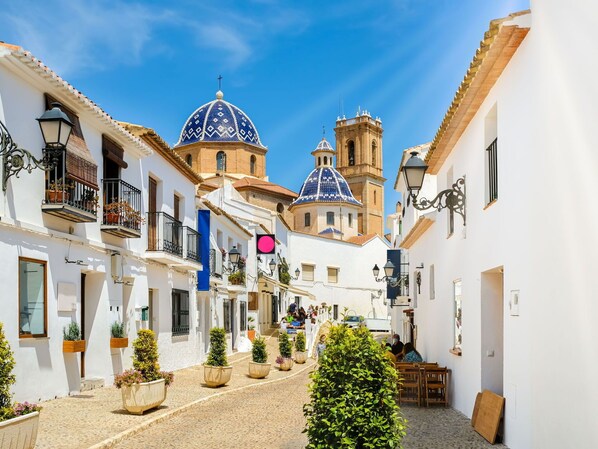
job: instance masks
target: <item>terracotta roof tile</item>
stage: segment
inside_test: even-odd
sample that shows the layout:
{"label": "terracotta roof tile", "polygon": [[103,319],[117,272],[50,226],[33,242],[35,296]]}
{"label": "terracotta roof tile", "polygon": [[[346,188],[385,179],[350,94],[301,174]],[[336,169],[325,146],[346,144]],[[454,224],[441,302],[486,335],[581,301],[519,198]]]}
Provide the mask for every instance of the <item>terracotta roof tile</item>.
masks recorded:
{"label": "terracotta roof tile", "polygon": [[280,185],[263,180],[254,178],[245,177],[233,183],[233,187],[237,190],[250,189],[254,188],[255,189],[266,191],[270,193],[273,193],[295,199],[298,195],[298,194]]}

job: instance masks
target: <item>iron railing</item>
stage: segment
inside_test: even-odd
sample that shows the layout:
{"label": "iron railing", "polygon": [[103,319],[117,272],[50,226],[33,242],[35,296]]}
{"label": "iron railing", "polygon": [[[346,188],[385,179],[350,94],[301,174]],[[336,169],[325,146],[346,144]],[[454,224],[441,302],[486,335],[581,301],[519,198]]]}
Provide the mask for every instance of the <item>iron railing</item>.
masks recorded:
{"label": "iron railing", "polygon": [[66,159],[64,151],[52,169],[46,172],[46,191],[44,203],[55,205],[66,205],[97,216],[98,190],[73,179],[67,178],[66,167]]}
{"label": "iron railing", "polygon": [[209,258],[210,258],[209,263],[210,275],[218,278],[222,278],[222,255],[221,250],[212,248],[210,249]]}
{"label": "iron railing", "polygon": [[197,262],[201,262],[201,252],[200,247],[201,243],[200,234],[192,228],[185,226],[184,233],[186,239],[185,246],[185,259],[189,259]]}
{"label": "iron railing", "polygon": [[189,293],[183,290],[173,289],[172,294],[172,326],[171,331],[173,336],[189,334],[190,325],[189,324]]}
{"label": "iron railing", "polygon": [[135,187],[117,178],[103,180],[103,193],[104,197],[103,218],[103,224],[111,226],[121,226],[140,231],[143,218],[141,211],[141,191]]}
{"label": "iron railing", "polygon": [[183,228],[182,223],[171,216],[163,212],[148,212],[148,251],[163,251],[172,254],[176,256],[183,257]]}
{"label": "iron railing", "polygon": [[487,186],[488,190],[487,204],[498,199],[498,180],[497,157],[497,139],[493,139],[495,140],[490,144],[486,150],[487,160],[487,171],[488,176],[487,180],[488,184]]}

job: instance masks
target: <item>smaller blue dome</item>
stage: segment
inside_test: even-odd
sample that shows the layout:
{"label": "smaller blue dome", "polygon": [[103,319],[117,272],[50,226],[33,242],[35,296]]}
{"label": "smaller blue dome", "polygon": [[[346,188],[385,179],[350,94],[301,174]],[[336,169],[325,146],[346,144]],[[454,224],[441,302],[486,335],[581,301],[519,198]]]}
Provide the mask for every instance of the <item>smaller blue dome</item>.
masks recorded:
{"label": "smaller blue dome", "polygon": [[293,201],[292,206],[314,202],[335,203],[343,202],[357,206],[363,206],[360,202],[355,199],[344,177],[334,168],[330,166],[320,166],[312,171],[304,182],[299,194],[299,197]]}
{"label": "smaller blue dome", "polygon": [[318,144],[314,152],[320,151],[324,151],[335,152],[334,148],[331,145],[325,138],[322,138],[322,139]]}

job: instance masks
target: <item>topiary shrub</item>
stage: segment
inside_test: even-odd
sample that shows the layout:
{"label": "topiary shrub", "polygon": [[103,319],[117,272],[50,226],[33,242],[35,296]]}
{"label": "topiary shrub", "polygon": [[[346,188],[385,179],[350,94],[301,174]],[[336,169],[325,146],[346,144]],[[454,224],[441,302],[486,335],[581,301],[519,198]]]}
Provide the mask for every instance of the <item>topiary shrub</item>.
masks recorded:
{"label": "topiary shrub", "polygon": [[256,363],[267,363],[268,354],[267,352],[265,340],[263,337],[258,337],[253,340],[252,355],[252,361]]}
{"label": "topiary shrub", "polygon": [[115,321],[111,326],[111,337],[114,338],[123,338],[126,336],[125,331],[125,326],[123,322]]}
{"label": "topiary shrub", "polygon": [[291,358],[292,356],[292,345],[288,335],[286,332],[283,332],[279,333],[279,348],[280,356],[283,358]]}
{"label": "topiary shrub", "polygon": [[225,338],[226,336],[224,328],[219,327],[215,327],[210,330],[210,348],[208,358],[205,365],[210,366],[228,366],[227,358],[226,353],[226,343]]}
{"label": "topiary shrub", "polygon": [[380,346],[372,337],[367,328],[351,329],[345,326],[333,326],[328,335],[326,346],[326,356],[321,358],[319,368],[311,374],[310,394],[311,398],[310,402],[304,406],[304,414],[307,419],[305,431],[308,436],[308,449],[325,448],[397,448],[405,434],[405,422],[399,414],[399,408],[396,402],[397,388],[397,373]]}
{"label": "topiary shrub", "polygon": [[64,327],[63,330],[63,339],[66,341],[79,341],[83,338],[81,338],[81,333],[79,325],[75,322],[71,322],[69,325]]}
{"label": "topiary shrub", "polygon": [[302,332],[298,332],[296,338],[295,343],[295,347],[296,351],[303,352],[305,352],[306,348],[306,337],[304,333]]}
{"label": "topiary shrub", "polygon": [[10,389],[16,380],[14,374],[12,374],[15,364],[14,358],[9,344],[5,336],[2,323],[0,323],[0,421],[12,418],[14,415],[14,411],[12,405],[12,395]]}

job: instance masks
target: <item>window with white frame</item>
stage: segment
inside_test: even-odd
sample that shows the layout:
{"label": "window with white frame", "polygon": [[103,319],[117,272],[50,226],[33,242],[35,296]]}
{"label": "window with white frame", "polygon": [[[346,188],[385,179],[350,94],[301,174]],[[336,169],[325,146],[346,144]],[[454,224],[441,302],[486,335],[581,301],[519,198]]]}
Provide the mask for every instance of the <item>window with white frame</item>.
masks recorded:
{"label": "window with white frame", "polygon": [[348,225],[351,229],[353,226],[353,215],[354,214],[350,213],[348,215]]}
{"label": "window with white frame", "polygon": [[19,262],[19,338],[38,337],[43,337],[47,336],[47,299],[46,276],[46,262],[44,261],[20,257]]}
{"label": "window with white frame", "polygon": [[334,225],[334,212],[328,212],[326,213],[327,225]]}
{"label": "window with white frame", "polygon": [[334,283],[334,284],[338,283],[338,268],[334,267],[327,267],[328,283]]}
{"label": "window with white frame", "polygon": [[301,268],[302,274],[302,280],[304,281],[308,281],[313,282],[314,280],[314,274],[315,266],[313,265],[306,264],[302,264],[302,270]]}

